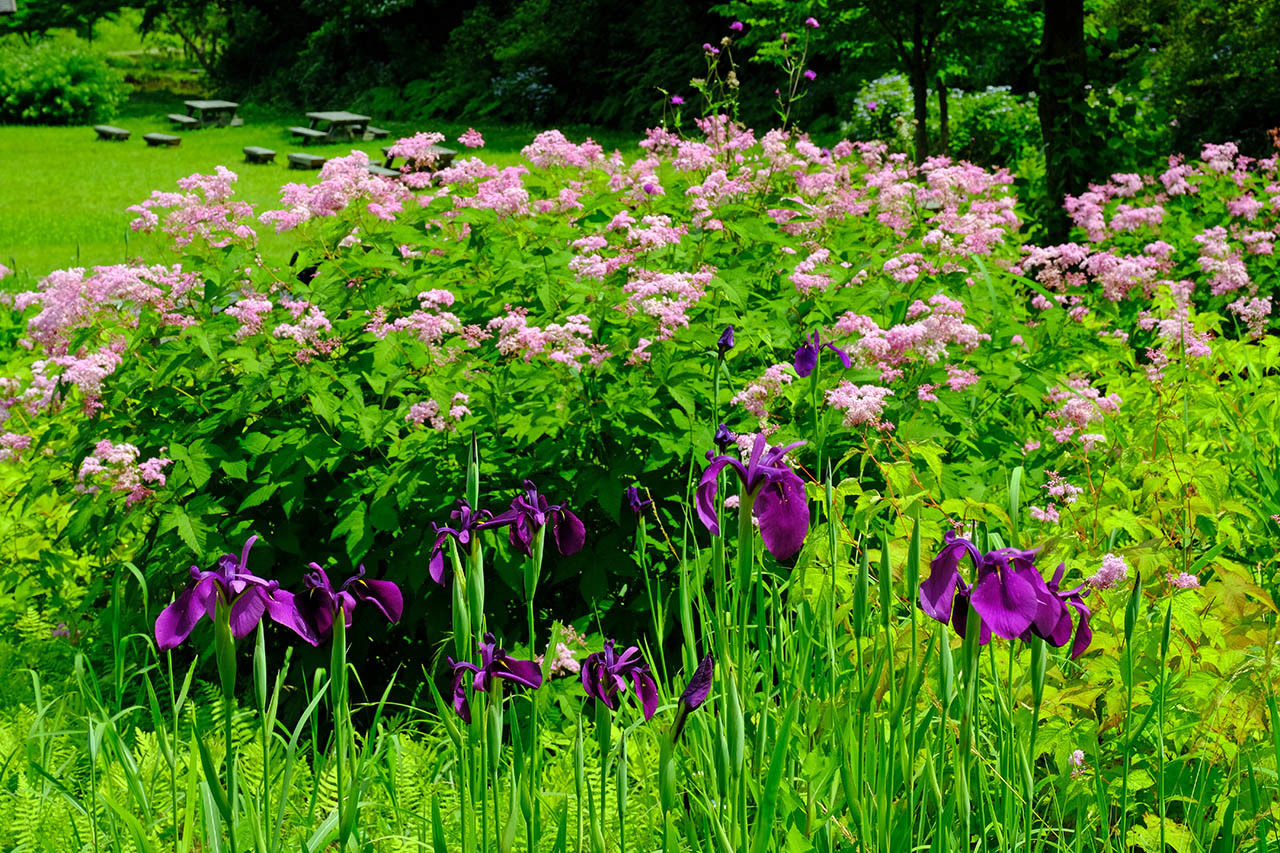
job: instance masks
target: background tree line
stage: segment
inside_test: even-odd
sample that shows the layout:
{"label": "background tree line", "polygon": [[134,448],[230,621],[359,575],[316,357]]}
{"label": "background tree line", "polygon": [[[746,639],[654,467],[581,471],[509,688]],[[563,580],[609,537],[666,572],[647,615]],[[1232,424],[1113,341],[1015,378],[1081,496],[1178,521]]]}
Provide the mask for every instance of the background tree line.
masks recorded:
{"label": "background tree line", "polygon": [[[900,74],[911,100],[903,106],[904,144],[918,160],[942,152],[1028,173],[1008,135],[1018,133],[1044,147],[1050,199],[1115,171],[1140,168],[1173,151],[1193,151],[1203,141],[1236,140],[1245,152],[1261,156],[1272,147],[1266,131],[1280,122],[1280,0],[914,0],[645,0],[141,0],[142,4],[144,28],[176,34],[217,91],[233,96],[300,106],[350,104],[390,117],[488,119],[547,125],[576,122],[637,131],[661,119],[666,91],[693,101],[690,80],[707,73],[702,44],[718,45],[732,19],[747,24],[734,38],[741,120],[760,128],[777,122],[771,111],[785,76],[768,61],[779,54],[783,32],[809,36],[809,65],[818,76],[790,119],[819,137],[862,131],[885,135],[895,107],[866,94],[870,82]],[[0,29],[32,42],[52,28],[71,27],[91,35],[94,22],[122,7],[118,0],[19,0],[18,14],[0,17]],[[974,102],[970,119],[994,125],[978,143],[956,137],[956,95],[1007,86],[1008,97],[1032,105],[1040,127],[1025,128],[1030,109],[1002,118],[1000,109]],[[820,21],[819,29],[803,28],[809,15]]]}

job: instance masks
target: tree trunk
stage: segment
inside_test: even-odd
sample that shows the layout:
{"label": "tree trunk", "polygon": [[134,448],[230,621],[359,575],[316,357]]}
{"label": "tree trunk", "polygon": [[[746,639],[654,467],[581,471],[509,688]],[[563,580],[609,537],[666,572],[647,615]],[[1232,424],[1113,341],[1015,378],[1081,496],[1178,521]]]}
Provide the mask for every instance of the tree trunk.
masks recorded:
{"label": "tree trunk", "polygon": [[940,118],[940,153],[949,156],[949,129],[948,94],[945,82],[941,76],[937,80]]}
{"label": "tree trunk", "polygon": [[1086,61],[1084,42],[1084,0],[1043,0],[1044,21],[1040,60],[1038,110],[1046,159],[1046,186],[1051,205],[1046,218],[1051,240],[1060,241],[1066,238],[1071,225],[1062,206],[1064,194],[1077,195],[1086,188],[1093,163],[1089,151],[1087,106],[1085,101]]}
{"label": "tree trunk", "polygon": [[915,164],[920,165],[929,154],[929,135],[927,123],[927,88],[928,70],[924,49],[923,17],[924,11],[922,0],[915,0],[913,12],[913,26],[911,64],[909,73],[912,90],[915,125]]}

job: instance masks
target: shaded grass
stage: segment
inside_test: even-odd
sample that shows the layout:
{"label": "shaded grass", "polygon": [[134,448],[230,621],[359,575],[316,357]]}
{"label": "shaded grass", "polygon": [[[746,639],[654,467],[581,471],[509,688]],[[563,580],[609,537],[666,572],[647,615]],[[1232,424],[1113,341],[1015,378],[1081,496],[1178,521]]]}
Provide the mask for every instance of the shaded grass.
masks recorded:
{"label": "shaded grass", "polygon": [[[301,150],[335,158],[358,148],[377,162],[387,141],[300,146],[288,133],[288,126],[307,123],[302,109],[295,113],[247,105],[239,111],[245,126],[178,132],[183,140],[178,148],[149,148],[141,137],[148,132],[172,132],[165,116],[169,111],[184,112],[179,95],[146,95],[135,98],[112,123],[133,132],[127,142],[100,142],[90,127],[3,126],[0,135],[0,262],[39,277],[59,268],[117,263],[139,256],[154,262],[174,260],[157,255],[152,242],[130,234],[128,207],[149,197],[152,190],[177,191],[177,179],[195,173],[211,173],[220,164],[238,173],[237,198],[254,204],[259,212],[278,206],[281,185],[291,182],[316,183],[319,173],[287,169],[286,153]],[[519,150],[537,134],[536,128],[477,124],[488,144],[477,154],[501,167],[522,162]],[[466,156],[466,149],[452,141],[470,125],[463,123],[381,121],[375,117],[373,124],[391,131],[390,140],[431,129],[446,133],[447,143]],[[591,134],[607,148],[635,149],[636,137],[584,128],[565,128],[566,135],[577,141]],[[260,227],[260,249],[267,258],[287,258],[297,241]],[[266,146],[278,152],[275,165],[245,165],[241,149],[250,145]],[[339,109],[344,105],[324,105],[315,107]]]}

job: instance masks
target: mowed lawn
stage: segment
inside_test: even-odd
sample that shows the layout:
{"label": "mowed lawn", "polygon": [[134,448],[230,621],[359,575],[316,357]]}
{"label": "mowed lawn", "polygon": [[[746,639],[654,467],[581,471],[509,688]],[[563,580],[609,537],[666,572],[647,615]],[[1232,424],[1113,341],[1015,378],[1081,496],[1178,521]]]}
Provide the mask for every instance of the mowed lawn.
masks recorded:
{"label": "mowed lawn", "polygon": [[[380,163],[382,146],[415,132],[434,130],[446,134],[446,144],[465,156],[472,153],[454,141],[470,125],[463,123],[373,121],[392,132],[386,141],[301,146],[288,132],[288,126],[308,124],[303,113],[270,113],[249,108],[242,109],[243,127],[173,131],[163,113],[123,115],[107,123],[132,131],[126,142],[99,141],[91,126],[71,127],[0,126],[0,263],[39,277],[62,267],[110,264],[139,257],[155,262],[172,262],[158,251],[155,238],[130,232],[128,207],[149,197],[153,189],[178,191],[177,179],[195,173],[209,173],[222,164],[238,174],[237,196],[261,211],[278,207],[280,187],[287,182],[316,183],[319,171],[288,169],[286,154],[297,150],[335,158],[358,148]],[[537,129],[477,124],[488,144],[474,153],[501,167],[522,162],[519,150],[536,136]],[[590,134],[606,147],[625,146],[633,151],[637,136],[564,130],[577,141]],[[259,228],[260,248],[267,257],[292,250],[293,243],[274,236],[269,226]],[[264,146],[278,151],[275,164],[251,165],[244,162],[243,147]],[[150,132],[174,133],[183,139],[179,147],[151,148],[141,137]],[[171,111],[185,111],[176,95]]]}

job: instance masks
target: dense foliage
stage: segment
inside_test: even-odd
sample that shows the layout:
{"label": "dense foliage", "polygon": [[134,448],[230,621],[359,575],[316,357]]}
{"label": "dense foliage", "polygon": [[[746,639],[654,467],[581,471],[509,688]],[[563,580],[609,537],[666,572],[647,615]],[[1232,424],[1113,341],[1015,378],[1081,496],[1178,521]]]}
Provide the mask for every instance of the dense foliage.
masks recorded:
{"label": "dense foliage", "polygon": [[29,46],[14,42],[0,43],[0,123],[55,124],[85,124],[110,118],[126,99],[130,88],[118,74],[109,68],[103,58],[90,52],[72,47],[43,43]]}
{"label": "dense foliage", "polygon": [[[759,134],[717,115],[686,135],[655,127],[634,162],[548,130],[525,148],[526,166],[499,169],[472,155],[436,169],[436,133],[401,140],[394,151],[410,164],[396,180],[369,175],[364,154],[330,160],[317,183],[284,186],[279,209],[261,212],[234,199],[234,172],[193,175],[132,209],[172,261],[59,271],[40,281],[9,279],[0,394],[0,463],[17,496],[2,530],[26,546],[8,558],[28,642],[47,644],[46,678],[64,677],[75,645],[75,687],[54,707],[40,693],[0,733],[27,751],[8,768],[13,812],[36,846],[113,832],[117,848],[263,834],[259,850],[310,848],[365,832],[388,849],[461,837],[568,850],[576,814],[578,846],[652,848],[790,849],[1011,846],[1035,835],[1046,849],[1231,849],[1268,833],[1273,787],[1250,768],[1274,767],[1274,592],[1280,505],[1273,249],[1280,218],[1276,158],[1252,160],[1227,143],[1098,185],[1068,202],[1074,242],[1024,246],[1013,175],[934,157],[918,168],[883,143],[842,142],[826,150],[793,130]],[[182,645],[169,656],[150,641],[159,610],[190,583],[183,568],[240,548],[253,533],[253,579],[304,595],[306,564],[398,583],[405,610],[388,630],[360,610],[350,632],[363,690],[375,700],[396,677],[426,675],[406,713],[349,710],[343,621],[323,662],[276,625],[263,633],[237,695],[232,630],[212,608],[219,691]],[[978,646],[979,631],[929,622],[941,563],[924,564],[958,530],[985,551],[1039,547],[1032,569],[1074,608],[1067,628]],[[623,673],[631,722],[610,722],[621,695],[590,679],[551,679],[581,669]],[[264,227],[297,235],[297,258],[261,257],[254,244]],[[468,674],[432,704],[442,643]],[[648,650],[584,661],[606,638],[635,636]],[[534,688],[505,705],[479,675]],[[483,515],[447,514],[459,497],[509,528],[486,534]],[[692,675],[705,653],[716,661],[715,688]],[[86,726],[89,752],[60,731]],[[670,736],[648,717],[675,714]],[[584,521],[579,551],[567,513]]]}

